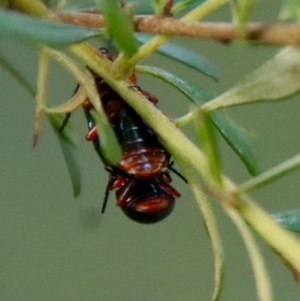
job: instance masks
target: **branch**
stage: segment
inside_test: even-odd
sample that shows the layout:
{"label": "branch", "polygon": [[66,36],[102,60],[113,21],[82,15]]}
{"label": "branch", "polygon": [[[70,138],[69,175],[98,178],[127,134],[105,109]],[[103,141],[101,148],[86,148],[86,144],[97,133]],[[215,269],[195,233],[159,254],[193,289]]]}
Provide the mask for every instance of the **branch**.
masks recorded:
{"label": "branch", "polygon": [[[134,26],[136,32],[142,32],[158,34],[173,35],[177,35],[202,38],[203,39],[211,39],[225,43],[244,38],[235,26],[230,23],[220,22],[221,23],[201,22],[188,22],[171,18],[159,16],[141,16],[134,16]],[[269,24],[261,22],[252,22],[247,25],[246,28],[248,35],[247,40],[261,42],[269,44],[286,45],[300,45],[300,26],[293,23],[277,23]],[[104,20],[103,16],[95,14],[75,12],[59,12],[57,13],[63,22],[87,27],[96,28],[104,27]]]}

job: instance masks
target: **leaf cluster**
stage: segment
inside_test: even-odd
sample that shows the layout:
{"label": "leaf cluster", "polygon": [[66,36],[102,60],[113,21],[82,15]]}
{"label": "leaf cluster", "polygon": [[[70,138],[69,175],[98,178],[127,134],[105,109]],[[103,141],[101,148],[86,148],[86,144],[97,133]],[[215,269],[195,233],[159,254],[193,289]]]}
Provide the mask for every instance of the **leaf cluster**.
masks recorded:
{"label": "leaf cluster", "polygon": [[[101,145],[104,156],[112,163],[117,162],[122,154],[116,138],[103,110],[91,73],[80,66],[86,65],[101,77],[136,110],[157,133],[182,169],[191,187],[204,218],[212,244],[215,257],[215,288],[213,300],[218,300],[222,286],[223,262],[221,243],[215,219],[208,202],[208,198],[218,199],[228,215],[236,225],[245,241],[252,262],[257,284],[258,297],[262,300],[273,300],[266,270],[260,253],[246,224],[256,231],[292,268],[293,272],[300,273],[300,260],[297,252],[300,251],[300,242],[277,224],[275,220],[289,230],[300,232],[300,216],[299,209],[278,213],[271,217],[251,200],[245,193],[269,184],[299,167],[300,160],[298,155],[265,172],[260,172],[256,142],[252,135],[235,123],[222,109],[229,107],[266,101],[273,102],[282,101],[300,91],[300,53],[297,47],[286,47],[264,64],[223,94],[217,96],[197,83],[191,82],[160,68],[140,65],[141,61],[155,51],[189,67],[215,80],[219,79],[218,69],[212,61],[202,55],[184,47],[168,42],[170,35],[159,35],[152,37],[141,34],[135,34],[131,16],[138,10],[148,14],[150,10],[148,0],[136,7],[133,3],[114,0],[103,0],[101,5],[87,2],[84,6],[100,11],[105,15],[106,29],[94,29],[61,23],[54,10],[55,6],[60,8],[62,3],[51,1],[52,10],[37,0],[14,0],[13,3],[20,9],[25,11],[28,15],[2,8],[0,12],[0,33],[35,44],[41,50],[37,91],[30,87],[25,77],[19,74],[17,67],[6,61],[5,57],[0,57],[1,66],[9,70],[28,92],[36,98],[36,138],[39,132],[39,121],[42,114],[46,115],[57,137],[70,173],[75,197],[80,193],[80,172],[73,155],[74,147],[71,126],[62,134],[58,131],[62,122],[64,113],[70,113],[82,104],[87,96],[96,108],[95,119],[101,133]],[[127,76],[134,71],[156,77],[181,92],[191,104],[191,110],[176,120],[170,120],[154,107],[136,91],[128,89]],[[45,98],[45,92],[47,73],[47,63],[48,59],[55,59],[74,77],[81,87],[80,93],[76,93],[71,99],[56,107],[49,107]],[[175,16],[179,13],[183,14],[182,20],[186,22],[196,21],[224,4],[227,0],[208,0],[202,3],[189,0],[173,2],[158,0],[152,3],[156,15],[163,14],[166,5],[174,4],[169,12]],[[238,186],[222,173],[220,156],[215,143],[215,131],[216,129],[244,164],[252,178]],[[89,44],[84,42],[92,38],[101,39],[112,37],[120,53],[114,63],[104,58]],[[238,29],[247,37],[245,26],[255,1],[232,1],[232,18]],[[178,128],[188,123],[193,124],[200,148],[189,141]],[[70,6],[73,11],[79,7]],[[291,6],[296,4],[290,0]],[[76,60],[70,57],[76,55]]]}

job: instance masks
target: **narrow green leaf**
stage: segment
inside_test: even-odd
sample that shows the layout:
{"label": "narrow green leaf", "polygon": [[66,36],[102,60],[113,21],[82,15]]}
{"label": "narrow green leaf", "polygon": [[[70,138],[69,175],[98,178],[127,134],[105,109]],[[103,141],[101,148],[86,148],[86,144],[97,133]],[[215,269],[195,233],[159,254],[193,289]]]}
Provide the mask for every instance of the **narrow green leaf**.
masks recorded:
{"label": "narrow green leaf", "polygon": [[193,168],[182,161],[175,157],[175,159],[178,163],[182,169],[192,191],[194,195],[203,219],[205,227],[209,236],[212,248],[214,259],[215,272],[214,279],[214,290],[212,298],[212,301],[218,301],[220,297],[223,286],[224,278],[224,259],[223,252],[222,243],[214,213],[212,210],[206,195]]}
{"label": "narrow green leaf", "polygon": [[166,0],[153,0],[151,1],[155,11],[155,14],[162,14],[163,12],[163,10]]}
{"label": "narrow green leaf", "polygon": [[94,119],[97,125],[97,128],[99,137],[100,147],[103,155],[111,164],[115,165],[118,163],[122,156],[122,151],[120,147],[116,136],[110,124],[107,119],[100,116],[99,112],[95,111],[91,112]]}
{"label": "narrow green leaf", "polygon": [[70,123],[67,125],[62,133],[59,133],[58,131],[63,121],[64,115],[52,114],[47,115],[48,119],[57,138],[67,165],[71,180],[73,189],[73,194],[75,198],[79,195],[81,188],[81,179],[79,167],[75,158],[75,153],[74,151],[76,144],[71,134],[71,127]]}
{"label": "narrow green leaf", "polygon": [[[265,211],[247,196],[242,194],[243,195],[236,195],[237,199],[231,203],[234,207],[234,208],[247,223],[266,243],[283,261],[286,266],[292,271],[293,275],[298,282],[300,282],[300,242],[298,238],[284,229]],[[228,186],[229,189],[234,188],[231,182]]]}
{"label": "narrow green leaf", "polygon": [[275,56],[253,72],[245,79],[240,82],[232,88],[209,103],[204,105],[203,109],[210,111],[215,110],[219,108],[245,104],[264,101],[279,101],[300,91],[300,50],[296,47],[287,47]]}
{"label": "narrow green leaf", "polygon": [[45,0],[43,1],[47,6],[48,7],[54,10],[64,10],[66,8],[67,4],[68,4],[66,0]]}
{"label": "narrow green leaf", "polygon": [[[154,13],[153,6],[150,0],[138,0],[140,1],[132,0],[127,0],[125,4],[132,4],[133,8],[135,14],[141,14],[145,15]],[[175,0],[172,9],[172,14],[176,14],[180,11],[181,11],[185,8],[190,7],[188,8],[193,7],[197,4],[198,5],[205,1],[206,0]],[[193,2],[195,4],[192,6]]]}
{"label": "narrow green leaf", "polygon": [[5,10],[0,10],[0,33],[17,38],[28,40],[32,42],[41,43],[52,45],[60,46],[78,42],[97,36],[100,36],[100,31],[98,30],[85,28],[72,25],[52,22],[28,16],[18,13]]}
{"label": "narrow green leaf", "polygon": [[174,14],[176,14],[189,7],[190,8],[195,7],[193,6],[198,5],[205,1],[193,0],[185,0],[181,1],[175,1],[175,3],[172,8],[171,12]]}
{"label": "narrow green leaf", "polygon": [[37,92],[35,97],[36,103],[35,117],[34,126],[34,130],[33,147],[35,147],[37,142],[41,127],[41,120],[43,113],[43,107],[45,106],[46,100],[46,91],[48,71],[49,62],[49,58],[45,52],[41,49],[39,52],[38,72],[37,77]]}
{"label": "narrow green leaf", "polygon": [[[154,13],[152,2],[148,0],[138,0],[140,1],[132,0],[126,0],[126,4],[132,5],[133,10],[135,14],[141,14],[145,15],[152,14]],[[190,8],[195,6],[196,4],[198,5],[206,0],[175,0],[171,11],[172,11],[173,14],[176,14],[184,9],[188,7]]]}
{"label": "narrow green leaf", "polygon": [[83,102],[87,99],[87,95],[85,90],[80,87],[79,87],[75,94],[66,102],[62,104],[55,107],[50,107],[52,108],[45,107],[44,110],[46,113],[57,114],[66,113],[71,112],[78,108],[79,106],[83,104]]}
{"label": "narrow green leaf", "polygon": [[235,25],[236,25],[240,32],[246,36],[247,34],[246,30],[245,25],[248,20],[251,13],[255,5],[257,0],[233,0],[232,3],[232,9],[233,21]]}
{"label": "narrow green leaf", "polygon": [[[65,160],[67,165],[71,180],[73,189],[73,194],[76,198],[80,193],[81,186],[81,182],[79,168],[75,159],[74,148],[76,147],[76,143],[74,139],[71,134],[71,123],[67,126],[62,134],[59,134],[58,131],[64,119],[63,115],[53,114],[49,114],[47,117],[53,130],[56,135]],[[4,66],[12,75],[27,91],[33,98],[36,93],[33,87],[28,83],[26,78],[19,74],[15,67],[9,63],[0,56],[0,65]]]}
{"label": "narrow green leaf", "polygon": [[125,53],[126,56],[130,57],[136,53],[138,49],[136,42],[133,35],[133,26],[131,21],[129,17],[123,9],[121,9],[119,0],[103,0],[104,11],[105,15],[105,19],[108,30],[110,34],[114,39],[118,48]]}
{"label": "narrow green leaf", "polygon": [[[216,80],[220,79],[219,78],[219,73],[217,68],[213,62],[203,56],[188,49],[180,46],[173,43],[166,43],[159,47],[156,51],[161,54],[165,56],[175,60],[204,74]],[[138,42],[143,43],[147,42],[151,38],[149,35],[141,34],[134,34]]]}
{"label": "narrow green leaf", "polygon": [[238,125],[231,119],[228,116],[224,111],[218,111],[211,114],[213,120],[216,126],[220,133],[228,144],[235,152],[240,158],[247,168],[249,173],[253,176],[257,176],[260,172],[260,168],[258,160],[258,149],[257,142],[254,136],[244,129]]}
{"label": "narrow green leaf", "polygon": [[125,1],[129,4],[132,3],[134,13],[137,14],[141,14],[146,15],[153,14],[153,8],[149,0],[141,0],[137,2],[136,0]]}
{"label": "narrow green leaf", "polygon": [[77,2],[71,1],[73,2],[68,1],[66,4],[66,6],[65,10],[68,11],[80,11],[95,10],[100,9],[101,12],[101,4],[98,5],[97,1],[93,0],[84,0],[86,1]]}
{"label": "narrow green leaf", "polygon": [[[257,157],[257,146],[253,136],[240,127],[233,121],[222,111],[215,111],[217,112],[212,112],[211,117],[216,127],[225,140],[234,151],[240,158],[247,168],[251,175],[255,175],[259,173],[259,169]],[[189,81],[180,78],[162,69],[155,67],[138,66],[137,69],[138,72],[150,74],[165,81],[177,89],[195,104],[202,104],[209,101],[214,98],[213,94],[207,90]]]}
{"label": "narrow green leaf", "polygon": [[253,273],[255,278],[257,294],[257,300],[271,301],[273,300],[272,295],[272,291],[270,279],[263,257],[253,236],[248,226],[245,221],[242,217],[233,207],[229,206],[224,206],[225,211],[229,216],[234,223],[240,234],[245,244],[251,262]]}
{"label": "narrow green leaf", "polygon": [[[212,120],[210,114],[203,112],[200,109],[199,111],[193,120],[193,124],[194,130],[199,141],[201,148],[208,158],[209,163],[209,167],[210,174],[206,176],[211,178],[212,185],[216,185],[222,188],[222,178],[221,173],[219,153],[217,149],[217,145],[215,133]],[[195,109],[195,106],[191,107]]]}
{"label": "narrow green leaf", "polygon": [[289,173],[299,168],[300,166],[300,154],[297,155],[270,169],[251,179],[239,185],[237,191],[243,193],[248,192],[252,190],[257,189],[268,184],[277,180]]}
{"label": "narrow green leaf", "polygon": [[276,213],[272,215],[275,220],[284,227],[291,231],[298,232],[300,233],[300,208],[298,209],[297,209],[286,211]]}

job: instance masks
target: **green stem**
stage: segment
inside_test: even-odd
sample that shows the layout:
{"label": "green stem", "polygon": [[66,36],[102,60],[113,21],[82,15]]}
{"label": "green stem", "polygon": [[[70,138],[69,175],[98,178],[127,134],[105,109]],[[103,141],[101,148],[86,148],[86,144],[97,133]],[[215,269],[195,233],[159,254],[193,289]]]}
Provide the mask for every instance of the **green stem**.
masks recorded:
{"label": "green stem", "polygon": [[195,117],[196,115],[197,117],[198,111],[199,110],[195,109],[194,110],[190,112],[185,115],[174,120],[172,121],[174,122],[176,126],[181,127],[191,122]]}
{"label": "green stem", "polygon": [[249,229],[238,213],[232,208],[228,207],[224,207],[228,215],[232,220],[239,231],[243,239],[249,255],[252,264],[253,272],[255,276],[258,298],[258,300],[267,301],[272,301],[272,292],[271,285],[268,273],[266,268],[264,262],[261,252],[260,252],[256,243]]}
{"label": "green stem", "polygon": [[300,243],[298,239],[291,233],[287,231],[274,221],[274,219],[265,212],[261,207],[256,204],[249,198],[244,195],[240,195],[237,199],[238,200],[234,203],[234,207],[246,222],[263,238],[266,243],[274,249],[285,259],[292,265],[294,269],[300,272]]}
{"label": "green stem", "polygon": [[[158,47],[170,39],[171,35],[157,35],[151,39],[146,43],[140,47],[138,51],[131,59],[127,60],[123,55],[118,58],[115,63],[116,68],[124,68],[126,71],[131,69],[139,62],[155,51]],[[195,21],[200,19],[212,12],[230,0],[207,0],[194,9],[179,20],[186,21]]]}
{"label": "green stem", "polygon": [[42,47],[39,52],[38,74],[37,79],[37,85],[36,104],[35,117],[34,126],[33,147],[35,147],[37,143],[38,136],[40,131],[41,123],[43,112],[44,106],[45,108],[46,96],[46,86],[47,82],[48,66],[49,61],[48,56]]}
{"label": "green stem", "polygon": [[87,94],[84,88],[79,88],[79,89],[71,98],[61,105],[60,105],[53,107],[45,107],[44,109],[45,113],[50,114],[63,114],[71,112],[78,108],[81,104],[82,105],[87,98]]}
{"label": "green stem", "polygon": [[37,110],[44,108],[46,100],[46,88],[48,69],[48,64],[49,60],[48,56],[42,47],[39,52],[38,77],[37,75],[37,91],[36,98]]}
{"label": "green stem", "polygon": [[214,256],[215,264],[215,280],[214,291],[212,299],[214,301],[218,300],[222,289],[223,283],[224,261],[221,238],[220,238],[215,217],[205,194],[201,186],[200,186],[198,178],[194,170],[179,159],[177,161],[182,169],[191,189],[192,190],[203,218],[211,243]]}
{"label": "green stem", "polygon": [[228,0],[207,0],[181,18],[182,21],[194,21],[202,19],[205,16],[214,11],[221,6],[226,3],[230,1]]}
{"label": "green stem", "polygon": [[41,18],[50,20],[55,21],[59,21],[59,19],[56,14],[49,9],[45,4],[40,1],[34,0],[12,0],[13,3],[17,4],[18,8],[26,12],[30,13],[30,15],[37,16]]}
{"label": "green stem", "polygon": [[210,179],[210,186],[215,187],[219,187],[219,188],[223,187],[220,163],[219,153],[217,149],[217,145],[215,137],[214,129],[212,121],[208,113],[199,110],[193,121],[193,126],[200,145],[209,162],[209,174],[207,175],[207,179],[211,178]]}
{"label": "green stem", "polygon": [[274,181],[295,170],[300,167],[300,154],[295,156],[273,168],[263,173],[256,177],[249,180],[249,181],[245,182],[238,186],[237,191],[237,192],[242,193],[251,191],[267,184]]}
{"label": "green stem", "polygon": [[126,72],[131,69],[139,62],[151,54],[161,45],[167,41],[171,37],[168,35],[157,35],[141,46],[139,48],[137,52],[133,57],[128,60],[124,55],[120,55],[114,63],[114,66],[115,70],[124,69],[125,71]]}
{"label": "green stem", "polygon": [[[95,81],[91,74],[87,73],[74,63],[74,61],[69,58],[61,52],[50,48],[45,48],[45,52],[51,57],[61,64],[67,70],[71,73],[79,84],[85,89],[87,94],[89,98],[92,102],[97,111],[101,110],[101,104],[98,91],[95,85]],[[82,104],[85,99],[83,97],[78,99],[74,99],[69,102],[55,108],[45,108],[46,113],[64,113],[69,112],[75,109]]]}

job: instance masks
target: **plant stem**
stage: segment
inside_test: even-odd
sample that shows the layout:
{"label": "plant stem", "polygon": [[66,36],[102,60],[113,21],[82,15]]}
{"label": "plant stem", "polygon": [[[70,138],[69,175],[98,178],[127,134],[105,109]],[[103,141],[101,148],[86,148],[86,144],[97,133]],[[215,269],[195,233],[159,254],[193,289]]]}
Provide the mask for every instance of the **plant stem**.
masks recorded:
{"label": "plant stem", "polygon": [[[171,36],[169,35],[157,35],[140,47],[138,51],[132,58],[128,60],[122,55],[117,59],[115,63],[118,68],[122,68],[127,69],[131,69],[140,61],[152,53],[161,45],[167,41]],[[216,9],[220,6],[229,1],[230,0],[207,0],[183,17],[180,19],[183,21],[193,21],[198,20],[202,18]]]}
{"label": "plant stem", "polygon": [[205,16],[214,11],[219,7],[228,2],[230,1],[228,0],[206,0],[204,2],[181,18],[182,21],[195,21],[201,19]]}
{"label": "plant stem", "polygon": [[[183,116],[176,119],[174,121],[175,124],[180,127],[185,125],[193,121],[196,117],[201,111],[204,113],[211,112],[204,107],[205,103],[201,105],[203,106],[197,105],[199,106],[194,106],[192,111],[188,113]],[[208,101],[207,103],[209,103]]]}
{"label": "plant stem", "polygon": [[48,66],[49,60],[48,56],[42,47],[39,52],[38,77],[37,75],[37,89],[36,100],[37,108],[40,109],[44,107],[45,106],[46,98],[46,90],[47,82]]}
{"label": "plant stem", "polygon": [[237,191],[237,192],[242,193],[251,191],[267,184],[274,181],[295,170],[300,167],[300,154],[295,156],[273,168],[263,173],[258,176],[247,181],[238,186]]}
{"label": "plant stem", "polygon": [[[211,186],[215,186],[221,188],[223,185],[222,180],[222,176],[221,172],[220,163],[219,153],[217,149],[217,145],[215,137],[214,128],[210,116],[205,112],[199,110],[193,121],[194,131],[198,139],[198,142],[201,148],[208,159],[209,163],[209,174],[207,175],[207,179],[211,178],[210,179]],[[192,106],[193,109],[196,106]]]}
{"label": "plant stem", "polygon": [[[92,102],[94,106],[97,111],[101,110],[101,104],[98,91],[95,85],[94,79],[90,74],[85,72],[63,53],[53,49],[49,48],[45,48],[45,52],[50,56],[57,61],[71,73],[76,80],[85,90],[87,95]],[[85,99],[83,96],[79,98],[72,98],[69,102],[62,105],[56,108],[44,109],[48,113],[64,113],[69,112],[75,109],[82,104]]]}
{"label": "plant stem", "polygon": [[37,79],[37,87],[36,102],[35,119],[34,126],[33,147],[35,147],[36,146],[38,137],[40,131],[41,123],[43,112],[44,106],[45,108],[46,96],[46,88],[48,69],[48,65],[49,61],[48,56],[44,50],[45,49],[40,49],[39,54],[38,74]]}
{"label": "plant stem", "polygon": [[30,13],[30,15],[37,16],[41,18],[50,20],[55,21],[59,21],[59,17],[57,16],[55,12],[53,12],[49,9],[47,7],[43,2],[35,0],[12,0],[13,3],[17,4],[18,8],[26,12]]}
{"label": "plant stem", "polygon": [[219,233],[216,220],[205,193],[202,188],[200,184],[197,176],[194,171],[189,165],[178,159],[177,161],[183,171],[185,176],[194,195],[204,221],[211,243],[214,256],[215,264],[215,280],[214,291],[212,299],[214,301],[218,300],[219,296],[220,296],[223,285],[224,260],[222,244],[221,238],[219,235]]}
{"label": "plant stem", "polygon": [[258,300],[265,301],[272,301],[272,292],[271,285],[268,273],[266,268],[264,262],[263,258],[253,237],[249,229],[238,213],[232,208],[226,208],[225,206],[225,210],[239,231],[243,239],[247,249],[252,264],[253,272],[255,276],[258,298]]}
{"label": "plant stem", "polygon": [[244,195],[240,195],[234,205],[234,207],[243,218],[264,240],[267,244],[273,248],[285,259],[292,265],[295,270],[300,271],[300,243],[298,239],[291,233],[287,231],[277,224],[272,217],[267,214],[261,207],[256,204],[248,197]]}
{"label": "plant stem", "polygon": [[[172,18],[162,18],[161,16],[135,15],[133,18],[134,27],[136,32],[140,32],[156,34],[179,36],[197,37],[203,39],[209,39],[218,41],[224,43],[229,43],[235,40],[239,40],[245,38],[250,41],[254,41],[274,45],[300,45],[300,28],[299,24],[278,22],[279,23],[251,22],[245,24],[245,30],[248,36],[244,37],[231,22],[188,22]],[[63,22],[85,27],[96,28],[101,28],[105,26],[104,20],[103,16],[93,13],[71,12],[62,11],[57,13]]]}

